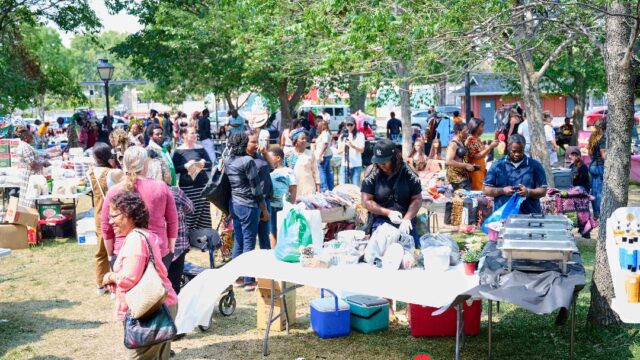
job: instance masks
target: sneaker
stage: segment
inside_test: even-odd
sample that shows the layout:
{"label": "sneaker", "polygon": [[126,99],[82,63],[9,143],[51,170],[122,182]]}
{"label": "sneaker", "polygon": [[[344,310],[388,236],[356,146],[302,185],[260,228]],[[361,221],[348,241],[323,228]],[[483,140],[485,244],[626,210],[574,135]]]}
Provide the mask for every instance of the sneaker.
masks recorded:
{"label": "sneaker", "polygon": [[257,285],[256,281],[251,283],[248,283],[244,285],[244,290],[248,292],[254,291]]}
{"label": "sneaker", "polygon": [[239,279],[235,281],[233,285],[234,288],[240,288],[245,287],[245,285],[244,280],[240,279]]}
{"label": "sneaker", "polygon": [[96,293],[98,296],[106,294],[109,291],[104,287],[99,287],[97,288],[96,289]]}

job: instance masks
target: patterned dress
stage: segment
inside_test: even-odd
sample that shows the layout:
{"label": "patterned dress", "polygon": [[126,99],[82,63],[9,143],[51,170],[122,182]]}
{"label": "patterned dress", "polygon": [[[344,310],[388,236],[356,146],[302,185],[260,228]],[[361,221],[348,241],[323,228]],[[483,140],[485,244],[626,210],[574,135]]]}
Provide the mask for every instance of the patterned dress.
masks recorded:
{"label": "patterned dress", "polygon": [[486,161],[484,157],[480,158],[473,158],[485,149],[485,146],[479,138],[472,135],[468,137],[466,142],[466,146],[468,150],[468,162],[471,164],[480,166],[480,170],[474,171],[469,173],[469,176],[471,184],[471,190],[482,190],[483,186],[484,179],[487,173],[486,166]]}
{"label": "patterned dress", "polygon": [[38,172],[31,168],[31,164],[37,159],[37,155],[33,147],[29,144],[21,140],[20,143],[16,149],[16,156],[11,160],[15,159],[15,166],[20,170],[20,183],[19,206],[31,208],[35,208],[35,201],[27,199],[27,189],[30,176],[38,174]]}

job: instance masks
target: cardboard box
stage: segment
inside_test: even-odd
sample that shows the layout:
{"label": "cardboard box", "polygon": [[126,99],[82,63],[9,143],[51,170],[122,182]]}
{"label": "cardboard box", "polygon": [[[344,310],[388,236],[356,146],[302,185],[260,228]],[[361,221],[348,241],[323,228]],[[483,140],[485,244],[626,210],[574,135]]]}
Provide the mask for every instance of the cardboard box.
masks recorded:
{"label": "cardboard box", "polygon": [[5,144],[0,144],[0,154],[9,154],[9,146],[8,144],[4,145]]}
{"label": "cardboard box", "polygon": [[[270,290],[271,288],[271,279],[267,279],[259,278],[257,280],[257,288]],[[277,295],[281,292],[281,283],[283,283],[279,281],[275,281],[274,289],[275,289]],[[286,288],[287,287],[291,286],[294,284],[284,282]]]}
{"label": "cardboard box", "polygon": [[14,250],[24,249],[28,247],[28,243],[27,230],[26,226],[21,225],[9,224],[0,224],[0,248],[8,248]]}
{"label": "cardboard box", "polygon": [[[269,312],[271,300],[269,290],[259,289],[254,293],[256,294],[257,310],[257,329],[262,330],[266,329],[266,323],[269,316]],[[296,290],[292,290],[285,295],[286,299],[288,318],[289,316],[289,327],[296,323]],[[286,331],[285,321],[286,319],[284,315],[276,320],[271,326],[271,330],[276,331]],[[282,301],[278,296],[274,302],[274,316],[278,314],[282,311]]]}
{"label": "cardboard box", "polygon": [[8,223],[19,224],[27,226],[36,227],[40,218],[39,214],[37,210],[32,208],[26,208],[18,205],[18,197],[11,197],[8,205],[6,214],[4,220],[4,222]]}

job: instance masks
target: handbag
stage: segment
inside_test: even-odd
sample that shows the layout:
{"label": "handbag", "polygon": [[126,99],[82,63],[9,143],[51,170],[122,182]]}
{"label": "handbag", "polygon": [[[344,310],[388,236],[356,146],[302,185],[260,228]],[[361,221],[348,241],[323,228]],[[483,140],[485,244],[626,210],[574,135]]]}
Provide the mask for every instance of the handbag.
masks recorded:
{"label": "handbag", "polygon": [[219,165],[214,169],[208,182],[202,190],[201,195],[225,214],[229,214],[229,203],[231,195],[231,186],[227,175],[224,170],[224,157]]}
{"label": "handbag", "polygon": [[136,285],[129,290],[125,295],[125,299],[131,315],[132,319],[142,319],[156,312],[162,305],[167,296],[168,292],[164,284],[157,271],[152,249],[149,243],[147,236],[141,232],[136,231],[144,237],[149,251],[149,259],[145,270],[142,276]]}
{"label": "handbag", "polygon": [[149,317],[145,319],[134,319],[129,312],[126,314],[124,322],[124,346],[128,349],[134,349],[146,347],[161,343],[172,339],[177,335],[177,330],[173,319],[166,305],[162,305],[158,310]]}

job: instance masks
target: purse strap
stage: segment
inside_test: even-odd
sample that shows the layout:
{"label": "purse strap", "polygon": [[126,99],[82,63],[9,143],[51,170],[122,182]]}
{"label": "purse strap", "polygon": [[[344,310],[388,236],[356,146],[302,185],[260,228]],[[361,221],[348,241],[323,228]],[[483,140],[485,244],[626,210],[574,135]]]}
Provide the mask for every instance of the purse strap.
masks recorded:
{"label": "purse strap", "polygon": [[146,245],[147,245],[149,252],[149,259],[147,265],[148,267],[149,263],[152,263],[154,267],[157,271],[156,263],[155,265],[155,260],[152,249],[147,236],[142,232],[138,230],[134,230],[138,233],[144,237]]}

